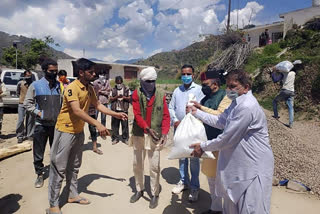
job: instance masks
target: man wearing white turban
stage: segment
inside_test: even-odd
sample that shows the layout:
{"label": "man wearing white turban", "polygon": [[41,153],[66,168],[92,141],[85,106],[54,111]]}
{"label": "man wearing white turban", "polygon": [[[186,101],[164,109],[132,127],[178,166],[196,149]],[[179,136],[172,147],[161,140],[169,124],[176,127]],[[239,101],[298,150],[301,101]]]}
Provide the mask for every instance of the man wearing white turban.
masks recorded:
{"label": "man wearing white turban", "polygon": [[170,127],[170,117],[164,93],[156,90],[155,82],[157,77],[157,73],[153,67],[144,68],[140,73],[140,89],[134,91],[132,95],[132,102],[134,117],[134,121],[132,129],[132,135],[129,142],[133,147],[134,152],[133,163],[133,169],[137,192],[131,197],[130,202],[134,203],[142,197],[144,192],[144,161],[146,154],[149,160],[150,180],[152,199],[151,197],[149,208],[153,209],[157,207],[158,203],[160,188],[159,180],[160,176],[160,151],[166,143],[168,134]]}

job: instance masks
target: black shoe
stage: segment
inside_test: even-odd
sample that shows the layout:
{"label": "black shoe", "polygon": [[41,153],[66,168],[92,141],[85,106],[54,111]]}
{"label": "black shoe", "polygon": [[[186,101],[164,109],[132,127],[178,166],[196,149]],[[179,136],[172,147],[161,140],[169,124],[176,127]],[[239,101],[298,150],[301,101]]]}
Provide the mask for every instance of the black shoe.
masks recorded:
{"label": "black shoe", "polygon": [[153,209],[157,207],[158,205],[159,196],[153,196],[151,199],[149,206],[150,209]]}
{"label": "black shoe", "polygon": [[206,211],[201,213],[202,214],[222,214],[222,211],[214,211],[210,209]]}
{"label": "black shoe", "polygon": [[18,143],[19,144],[23,142],[23,138],[18,138],[17,144]]}
{"label": "black shoe", "polygon": [[38,176],[35,182],[35,188],[41,188],[43,186],[44,182],[43,175],[38,175]]}
{"label": "black shoe", "polygon": [[143,195],[143,191],[138,191],[140,192],[137,192],[133,195],[132,195],[130,199],[130,203],[134,203],[140,199]]}

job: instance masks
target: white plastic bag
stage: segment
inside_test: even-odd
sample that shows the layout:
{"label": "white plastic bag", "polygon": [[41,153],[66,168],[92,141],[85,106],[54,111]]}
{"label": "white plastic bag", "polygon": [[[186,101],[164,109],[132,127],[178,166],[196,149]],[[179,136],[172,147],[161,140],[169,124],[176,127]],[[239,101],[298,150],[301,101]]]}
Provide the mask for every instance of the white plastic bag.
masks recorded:
{"label": "white plastic bag", "polygon": [[279,63],[274,67],[279,71],[282,72],[290,72],[291,70],[294,66],[290,61],[283,61]]}
{"label": "white plastic bag", "polygon": [[[208,140],[206,134],[205,129],[201,121],[197,119],[190,113],[188,113],[181,122],[176,130],[173,141],[174,144],[169,154],[168,159],[175,159],[186,158],[191,157],[191,154],[193,150],[189,148],[190,145],[196,143],[200,143]],[[202,158],[214,158],[212,152],[205,152],[202,156]]]}

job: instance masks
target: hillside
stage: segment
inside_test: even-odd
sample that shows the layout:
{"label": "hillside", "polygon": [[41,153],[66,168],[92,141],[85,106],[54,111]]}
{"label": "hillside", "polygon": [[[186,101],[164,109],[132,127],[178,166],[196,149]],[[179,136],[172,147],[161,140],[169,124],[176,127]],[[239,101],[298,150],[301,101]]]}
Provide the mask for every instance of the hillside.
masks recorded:
{"label": "hillside", "polygon": [[[298,118],[312,120],[320,120],[320,48],[320,19],[308,23],[302,28],[297,28],[288,32],[285,39],[279,43],[266,46],[264,49],[257,49],[246,62],[245,69],[251,73],[258,69],[261,71],[254,81],[253,89],[263,107],[270,110],[272,109],[272,100],[280,90],[281,86],[272,82],[269,68],[284,60],[294,61],[295,60],[301,60],[304,66],[300,68],[296,74],[295,85],[295,99],[294,103],[295,107],[295,118]],[[287,108],[283,105],[284,109]]]}
{"label": "hillside", "polygon": [[[18,44],[18,49],[22,51],[23,53],[25,50],[25,45],[27,45],[31,43],[31,38],[26,37],[24,36],[10,35],[4,32],[0,31],[0,58],[1,60],[3,48],[11,47],[13,43],[14,40],[19,40],[21,43]],[[54,59],[72,59],[73,57],[68,55],[61,51],[58,51],[53,48],[50,48],[49,53]]]}
{"label": "hillside", "polygon": [[186,48],[179,50],[175,50],[168,52],[164,52],[156,54],[144,60],[140,60],[134,64],[146,65],[150,65],[160,69],[159,76],[166,79],[174,78],[176,76],[177,72],[183,64],[191,64],[198,69],[199,66],[207,64],[209,60],[214,54],[217,49],[217,45],[218,37],[211,35],[205,37],[204,41],[194,43]]}

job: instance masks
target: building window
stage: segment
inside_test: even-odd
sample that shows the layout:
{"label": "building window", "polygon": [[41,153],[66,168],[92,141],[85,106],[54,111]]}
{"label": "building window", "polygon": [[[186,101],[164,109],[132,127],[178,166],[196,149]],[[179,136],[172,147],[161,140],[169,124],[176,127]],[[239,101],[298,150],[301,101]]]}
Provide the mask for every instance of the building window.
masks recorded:
{"label": "building window", "polygon": [[124,66],[124,79],[137,79],[138,68],[136,67]]}

